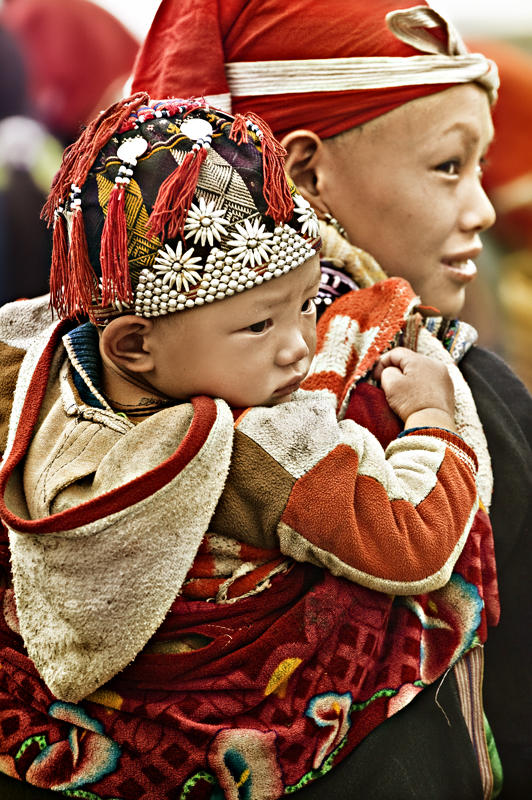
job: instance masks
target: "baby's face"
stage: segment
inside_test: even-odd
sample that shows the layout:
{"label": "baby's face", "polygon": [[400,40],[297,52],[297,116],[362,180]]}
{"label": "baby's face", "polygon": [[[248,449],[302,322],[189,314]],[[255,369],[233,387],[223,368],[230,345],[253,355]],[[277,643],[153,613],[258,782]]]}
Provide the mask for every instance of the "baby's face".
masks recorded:
{"label": "baby's face", "polygon": [[285,275],[223,300],[186,311],[170,314],[157,320],[151,335],[151,344],[156,366],[149,379],[154,388],[170,397],[184,399],[203,394],[224,399],[232,406],[238,408],[259,405],[272,405],[285,401],[297,389],[309,370],[316,343],[314,298],[317,294],[320,281],[319,256],[313,256],[307,262]]}

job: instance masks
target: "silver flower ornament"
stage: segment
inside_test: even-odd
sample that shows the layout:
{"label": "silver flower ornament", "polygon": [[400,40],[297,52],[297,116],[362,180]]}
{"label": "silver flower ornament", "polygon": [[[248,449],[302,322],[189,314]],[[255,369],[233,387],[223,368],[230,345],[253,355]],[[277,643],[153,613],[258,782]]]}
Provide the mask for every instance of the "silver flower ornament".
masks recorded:
{"label": "silver flower ornament", "polygon": [[256,219],[251,223],[249,219],[245,219],[243,223],[236,223],[235,227],[237,231],[227,243],[232,249],[227,254],[245,266],[249,263],[252,268],[256,266],[260,265],[269,260],[272,250],[272,243],[273,237],[271,233],[266,230],[264,224],[260,224],[260,220]]}
{"label": "silver flower ornament", "polygon": [[170,289],[175,287],[178,292],[182,289],[188,293],[190,285],[196,285],[201,279],[201,275],[197,270],[203,268],[198,266],[201,258],[193,255],[194,252],[193,247],[183,253],[183,246],[181,241],[179,241],[174,251],[167,243],[164,249],[159,249],[152,268],[155,273],[162,277],[163,284]]}
{"label": "silver flower ornament", "polygon": [[319,225],[317,217],[311,205],[305,198],[300,195],[297,195],[293,197],[294,203],[294,212],[297,216],[300,225],[302,233],[314,237],[319,237]]}
{"label": "silver flower ornament", "polygon": [[199,241],[203,247],[207,241],[212,248],[215,240],[219,242],[222,236],[226,234],[230,222],[226,219],[224,209],[215,209],[215,205],[214,201],[210,201],[206,202],[204,198],[200,196],[198,205],[192,204],[184,226],[185,236],[187,238],[194,236],[194,245]]}

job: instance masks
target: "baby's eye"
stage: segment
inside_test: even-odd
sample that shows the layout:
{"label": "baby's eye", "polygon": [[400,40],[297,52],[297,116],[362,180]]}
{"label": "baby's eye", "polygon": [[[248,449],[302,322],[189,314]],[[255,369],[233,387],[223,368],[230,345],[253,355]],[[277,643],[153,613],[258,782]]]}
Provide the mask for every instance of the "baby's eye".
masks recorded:
{"label": "baby's eye", "polygon": [[306,313],[313,312],[315,309],[315,299],[316,298],[312,297],[306,300],[303,304],[301,308],[302,313]]}
{"label": "baby's eye", "polygon": [[254,323],[248,326],[246,329],[254,333],[261,333],[265,331],[270,327],[272,323],[272,319],[267,319]]}
{"label": "baby's eye", "polygon": [[451,159],[436,166],[436,170],[443,172],[451,176],[457,176],[460,172],[461,164],[458,159]]}

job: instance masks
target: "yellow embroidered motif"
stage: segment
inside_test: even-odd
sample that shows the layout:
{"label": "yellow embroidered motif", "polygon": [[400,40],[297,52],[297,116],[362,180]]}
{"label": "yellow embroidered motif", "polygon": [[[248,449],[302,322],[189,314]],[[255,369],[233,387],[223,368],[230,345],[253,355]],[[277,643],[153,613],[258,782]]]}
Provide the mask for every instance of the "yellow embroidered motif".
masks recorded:
{"label": "yellow embroidered motif", "polygon": [[293,657],[285,659],[277,666],[272,675],[264,692],[265,696],[275,693],[281,698],[284,698],[286,694],[288,681],[297,668],[302,663],[302,659]]}
{"label": "yellow embroidered motif", "polygon": [[91,694],[85,699],[103,706],[117,710],[120,710],[123,703],[123,698],[117,693],[111,690],[100,688]]}

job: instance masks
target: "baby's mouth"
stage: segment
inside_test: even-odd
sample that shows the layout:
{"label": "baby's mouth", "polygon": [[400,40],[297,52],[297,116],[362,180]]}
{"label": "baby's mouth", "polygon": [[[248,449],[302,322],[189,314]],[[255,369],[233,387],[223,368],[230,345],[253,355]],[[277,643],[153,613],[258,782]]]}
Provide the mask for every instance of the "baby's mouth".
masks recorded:
{"label": "baby's mouth", "polygon": [[277,396],[290,394],[294,392],[299,389],[300,385],[304,378],[304,376],[296,379],[291,383],[277,389],[273,394]]}

